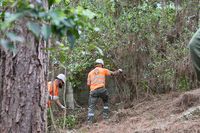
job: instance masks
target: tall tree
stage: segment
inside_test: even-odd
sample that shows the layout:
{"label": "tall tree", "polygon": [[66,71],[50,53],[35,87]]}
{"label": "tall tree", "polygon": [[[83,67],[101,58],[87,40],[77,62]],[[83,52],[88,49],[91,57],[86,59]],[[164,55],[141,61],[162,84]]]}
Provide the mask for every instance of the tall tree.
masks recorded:
{"label": "tall tree", "polygon": [[[15,53],[8,50],[3,49],[3,47],[0,47],[0,96],[1,94],[0,103],[0,133],[18,133],[41,132],[46,132],[46,113],[47,91],[46,87],[47,79],[47,54],[44,49],[47,47],[46,42],[41,39],[37,40],[27,29],[24,24],[27,20],[22,18],[18,23],[21,27],[20,34],[24,36],[24,42],[20,44],[16,45],[17,52]],[[47,4],[43,4],[44,7]],[[34,2],[31,3],[34,4]]]}
{"label": "tall tree", "polygon": [[46,60],[47,54],[41,49],[46,48],[46,43],[41,40],[40,42],[37,42],[34,37],[25,30],[22,30],[23,34],[26,35],[26,39],[25,44],[19,45],[17,47],[19,51],[14,56],[12,53],[3,51],[4,50],[0,49],[0,56],[1,64],[0,62],[1,80],[0,78],[1,85],[0,89],[1,89],[1,111],[0,124],[1,122],[0,128],[2,133],[7,132],[25,133],[32,132],[45,132],[46,128],[46,104],[47,98],[46,100],[47,92],[46,85],[47,69]]}
{"label": "tall tree", "polygon": [[67,38],[72,48],[79,35],[78,30],[79,27],[83,28],[88,26],[88,20],[94,18],[94,13],[86,9],[80,7],[76,9],[65,6],[61,8],[57,8],[53,5],[58,5],[60,1],[50,0],[32,0],[28,1],[24,0],[15,1],[11,0],[0,2],[0,6],[2,10],[0,13],[0,84],[0,132],[5,133],[11,132],[12,133],[46,132],[47,122],[46,118],[47,98],[47,87],[48,55],[47,48],[49,48],[48,44],[50,37],[56,37],[53,40],[61,39],[63,36]]}

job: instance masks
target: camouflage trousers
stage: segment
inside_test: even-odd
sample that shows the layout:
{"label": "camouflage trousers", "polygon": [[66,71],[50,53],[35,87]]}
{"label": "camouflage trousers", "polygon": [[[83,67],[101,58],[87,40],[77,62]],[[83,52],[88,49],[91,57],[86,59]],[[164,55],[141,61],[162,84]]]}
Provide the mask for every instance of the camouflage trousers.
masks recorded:
{"label": "camouflage trousers", "polygon": [[89,101],[88,116],[88,122],[91,123],[93,122],[95,112],[95,108],[98,100],[100,97],[103,101],[104,106],[103,107],[103,118],[106,119],[107,119],[109,114],[108,101],[108,92],[106,88],[99,88],[101,89],[97,89],[90,92]]}

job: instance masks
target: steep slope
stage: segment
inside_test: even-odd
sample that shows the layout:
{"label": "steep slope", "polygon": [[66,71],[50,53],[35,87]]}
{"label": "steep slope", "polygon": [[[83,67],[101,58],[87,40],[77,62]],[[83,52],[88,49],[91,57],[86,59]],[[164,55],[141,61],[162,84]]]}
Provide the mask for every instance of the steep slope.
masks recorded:
{"label": "steep slope", "polygon": [[149,99],[139,103],[135,104],[132,108],[126,109],[121,109],[117,111],[113,111],[111,117],[109,121],[101,121],[94,124],[90,126],[82,125],[84,126],[76,132],[108,133],[159,133],[163,132],[170,133],[195,133],[200,132],[200,107],[197,106],[200,104],[199,95],[200,97],[200,89],[199,89],[181,94],[173,93],[162,95],[157,96],[152,99]]}

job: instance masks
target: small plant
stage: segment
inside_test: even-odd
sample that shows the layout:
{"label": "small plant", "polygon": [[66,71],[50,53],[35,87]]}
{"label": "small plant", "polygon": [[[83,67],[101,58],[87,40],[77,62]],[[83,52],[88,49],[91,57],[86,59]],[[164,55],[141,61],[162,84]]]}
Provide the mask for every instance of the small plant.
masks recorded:
{"label": "small plant", "polygon": [[187,91],[189,89],[189,85],[188,82],[189,82],[187,78],[187,77],[184,76],[180,78],[179,81],[179,86],[178,86],[180,90],[185,91]]}
{"label": "small plant", "polygon": [[56,125],[59,127],[71,129],[74,128],[77,122],[77,120],[76,116],[72,115],[68,115],[68,116],[60,118],[57,120]]}

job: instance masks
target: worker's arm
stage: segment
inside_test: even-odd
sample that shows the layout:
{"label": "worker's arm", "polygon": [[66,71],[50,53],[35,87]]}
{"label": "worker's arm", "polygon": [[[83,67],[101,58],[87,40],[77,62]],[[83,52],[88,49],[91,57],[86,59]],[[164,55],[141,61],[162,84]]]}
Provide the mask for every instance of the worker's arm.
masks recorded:
{"label": "worker's arm", "polygon": [[58,106],[63,109],[65,109],[65,106],[64,106],[60,103],[59,98],[60,97],[56,96],[49,95],[49,99],[55,101]]}
{"label": "worker's arm", "polygon": [[66,107],[62,105],[60,101],[59,100],[58,98],[56,101],[56,102],[58,106],[62,109],[66,109]]}
{"label": "worker's arm", "polygon": [[119,69],[115,71],[110,71],[110,74],[113,75],[117,75],[122,72],[122,69]]}

